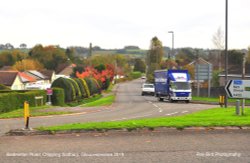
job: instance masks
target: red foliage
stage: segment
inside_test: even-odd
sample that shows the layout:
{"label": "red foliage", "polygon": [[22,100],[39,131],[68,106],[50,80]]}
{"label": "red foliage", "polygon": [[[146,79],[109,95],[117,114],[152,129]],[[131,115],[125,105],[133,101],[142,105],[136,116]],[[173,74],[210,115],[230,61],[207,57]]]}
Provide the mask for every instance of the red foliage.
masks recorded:
{"label": "red foliage", "polygon": [[86,67],[84,72],[81,73],[77,72],[76,71],[76,76],[79,78],[92,77],[104,83],[106,80],[106,78],[109,78],[111,82],[112,81],[114,77],[114,66],[109,64],[107,66],[106,64],[106,69],[101,72],[101,73],[97,71],[97,70],[92,67]]}

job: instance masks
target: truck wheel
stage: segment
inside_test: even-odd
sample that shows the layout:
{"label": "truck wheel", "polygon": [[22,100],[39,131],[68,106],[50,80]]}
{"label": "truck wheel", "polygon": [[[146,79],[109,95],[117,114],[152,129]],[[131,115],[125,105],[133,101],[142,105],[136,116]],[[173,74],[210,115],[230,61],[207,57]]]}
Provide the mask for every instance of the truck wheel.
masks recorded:
{"label": "truck wheel", "polygon": [[143,91],[141,95],[144,96],[144,92]]}
{"label": "truck wheel", "polygon": [[191,101],[187,100],[184,102],[188,103]]}
{"label": "truck wheel", "polygon": [[158,101],[163,101],[163,98],[158,97]]}

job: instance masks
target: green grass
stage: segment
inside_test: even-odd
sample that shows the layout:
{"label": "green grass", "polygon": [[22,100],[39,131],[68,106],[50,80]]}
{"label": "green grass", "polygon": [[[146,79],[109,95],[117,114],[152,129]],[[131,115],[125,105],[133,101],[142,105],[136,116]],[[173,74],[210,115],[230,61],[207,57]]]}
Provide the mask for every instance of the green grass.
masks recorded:
{"label": "green grass", "polygon": [[123,121],[109,122],[80,123],[68,124],[59,126],[43,127],[37,128],[40,130],[58,131],[65,130],[101,130],[118,129],[122,129],[127,128],[125,129],[131,130],[137,128],[147,128],[152,129],[158,127],[174,127],[178,128],[193,127],[204,127],[227,126],[250,126],[250,109],[248,108],[245,109],[245,116],[235,116],[235,108],[215,108],[213,109],[205,110],[194,113],[187,115],[180,116],[174,117],[152,118],[148,119],[130,120]]}
{"label": "green grass", "polygon": [[104,97],[102,98],[92,102],[82,105],[80,105],[86,107],[101,106],[105,106],[110,105],[114,102],[115,96],[114,95],[110,95],[106,97]]}
{"label": "green grass", "polygon": [[[214,102],[218,102],[219,104],[219,96],[218,98],[214,97],[201,97],[193,96],[192,99],[192,101],[199,101]],[[228,102],[235,103],[237,99],[228,99]],[[250,100],[246,100],[246,104],[250,104]]]}
{"label": "green grass", "polygon": [[[53,108],[53,106],[41,106],[37,107],[30,107],[30,114],[32,117],[39,116],[54,115],[58,115],[72,113],[70,112],[42,112],[42,110],[46,109]],[[0,114],[0,119],[13,118],[19,118],[24,116],[24,109],[22,108],[20,109],[19,109],[9,112]]]}
{"label": "green grass", "polygon": [[101,99],[103,96],[101,94],[97,94],[92,97],[86,99],[80,100],[82,101],[68,103],[67,106],[73,107],[82,105],[88,103],[90,103],[97,100]]}

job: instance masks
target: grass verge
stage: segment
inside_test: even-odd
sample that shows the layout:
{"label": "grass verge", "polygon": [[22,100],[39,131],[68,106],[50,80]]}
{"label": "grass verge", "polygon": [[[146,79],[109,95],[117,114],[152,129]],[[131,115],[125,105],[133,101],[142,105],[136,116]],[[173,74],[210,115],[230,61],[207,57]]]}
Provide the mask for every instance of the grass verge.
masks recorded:
{"label": "grass verge", "polygon": [[[45,109],[53,108],[53,106],[40,106],[36,107],[30,107],[30,114],[32,117],[39,116],[56,115],[67,114],[72,112],[43,112],[44,108]],[[15,118],[19,118],[24,116],[24,109],[22,108],[23,109],[19,109],[9,112],[0,114],[0,119]]]}
{"label": "grass verge", "polygon": [[124,129],[132,130],[136,128],[147,128],[152,129],[158,127],[173,127],[177,128],[194,127],[199,127],[232,126],[250,126],[250,109],[248,108],[245,109],[245,115],[241,116],[236,116],[234,108],[215,108],[213,109],[205,110],[190,114],[174,117],[151,118],[147,119],[129,120],[124,121],[108,122],[81,123],[68,124],[57,126],[45,127],[41,127],[37,130],[55,131],[70,130],[99,130],[120,129]]}
{"label": "grass verge", "polygon": [[95,101],[87,103],[83,105],[80,106],[84,107],[88,107],[99,106],[105,106],[110,105],[114,102],[115,96],[113,95],[109,95],[109,96],[101,98]]}
{"label": "grass verge", "polygon": [[[193,96],[192,99],[192,101],[198,101],[213,102],[218,102],[219,104],[219,96],[218,98],[214,97],[201,97]],[[228,99],[228,102],[235,103],[237,99]],[[246,102],[245,100],[246,104],[250,104],[250,100],[246,100]]]}

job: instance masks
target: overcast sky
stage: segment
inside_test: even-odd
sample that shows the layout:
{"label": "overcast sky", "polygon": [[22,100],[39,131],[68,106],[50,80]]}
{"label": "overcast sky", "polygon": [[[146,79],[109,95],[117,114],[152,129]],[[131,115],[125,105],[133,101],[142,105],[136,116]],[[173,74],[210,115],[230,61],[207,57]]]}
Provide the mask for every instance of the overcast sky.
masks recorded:
{"label": "overcast sky", "polygon": [[[61,47],[76,46],[81,46],[88,47],[90,42],[95,46],[99,46],[102,48],[122,48],[127,45],[136,45],[144,49],[148,49],[150,45],[150,41],[155,35],[161,40],[164,46],[172,47],[171,36],[167,31],[174,31],[175,47],[214,48],[212,41],[212,37],[219,27],[224,31],[225,25],[225,0],[3,0],[0,5],[0,44],[10,43],[17,47],[22,43],[26,43],[30,48],[39,43],[45,45],[60,45]],[[228,43],[229,49],[247,48],[250,44],[250,14],[249,10],[250,4],[250,0],[229,0],[229,39]]]}

